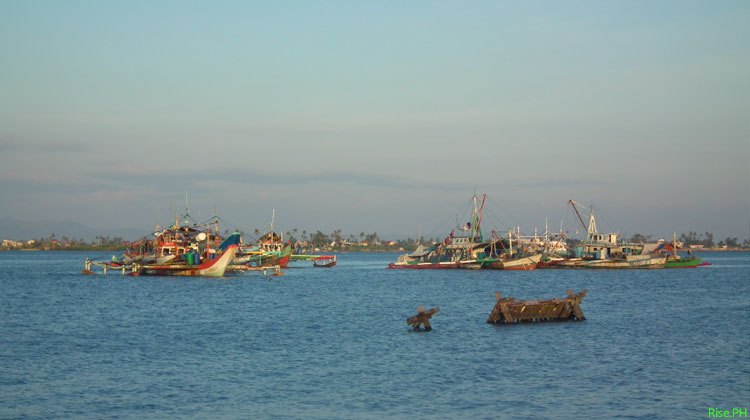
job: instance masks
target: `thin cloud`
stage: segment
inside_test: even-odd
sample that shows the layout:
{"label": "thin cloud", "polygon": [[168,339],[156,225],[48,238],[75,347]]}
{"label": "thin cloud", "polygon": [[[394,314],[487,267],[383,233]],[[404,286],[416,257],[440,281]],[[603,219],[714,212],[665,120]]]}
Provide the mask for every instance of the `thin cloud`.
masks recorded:
{"label": "thin cloud", "polygon": [[521,188],[563,188],[607,185],[607,183],[603,181],[596,181],[577,179],[547,179],[543,180],[513,184],[513,186]]}
{"label": "thin cloud", "polygon": [[389,175],[371,174],[347,171],[331,171],[309,172],[302,171],[273,173],[252,169],[234,169],[191,171],[158,171],[128,167],[126,168],[116,168],[102,172],[90,173],[91,177],[105,179],[121,185],[144,186],[148,185],[160,188],[181,190],[186,188],[193,189],[208,182],[275,186],[282,185],[343,184],[401,189],[458,190],[465,189],[465,185],[456,185],[418,181],[395,175]]}
{"label": "thin cloud", "polygon": [[92,146],[81,143],[59,142],[20,142],[7,137],[0,136],[0,152],[7,153],[23,153],[52,154],[58,154],[62,152],[67,153],[78,153],[91,150]]}

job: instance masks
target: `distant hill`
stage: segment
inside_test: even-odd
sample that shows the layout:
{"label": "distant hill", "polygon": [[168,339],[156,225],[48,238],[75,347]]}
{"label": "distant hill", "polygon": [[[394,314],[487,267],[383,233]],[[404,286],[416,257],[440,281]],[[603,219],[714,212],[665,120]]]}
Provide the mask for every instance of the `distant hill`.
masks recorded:
{"label": "distant hill", "polygon": [[5,239],[9,239],[19,241],[24,241],[32,239],[47,238],[54,234],[56,238],[60,239],[65,236],[71,239],[83,239],[86,241],[93,241],[99,236],[114,238],[119,237],[125,240],[135,240],[145,236],[148,232],[136,229],[112,229],[96,228],[70,221],[52,221],[42,220],[30,221],[22,220],[12,217],[5,216],[0,218],[0,240]]}

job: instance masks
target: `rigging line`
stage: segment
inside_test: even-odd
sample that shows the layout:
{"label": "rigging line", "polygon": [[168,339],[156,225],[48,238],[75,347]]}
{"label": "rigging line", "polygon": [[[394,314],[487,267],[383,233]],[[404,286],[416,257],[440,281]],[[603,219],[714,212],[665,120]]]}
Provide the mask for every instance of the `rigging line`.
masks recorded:
{"label": "rigging line", "polygon": [[502,207],[499,203],[492,199],[489,199],[490,203],[494,206],[499,209],[508,216],[511,221],[517,226],[519,226],[524,229],[522,230],[525,232],[529,232],[532,230],[527,226],[521,222],[517,219],[509,212]]}
{"label": "rigging line", "polygon": [[219,216],[215,216],[218,220],[232,228],[234,231],[239,232],[244,234],[245,230],[242,229],[236,225]]}
{"label": "rigging line", "polygon": [[[444,227],[449,223],[451,223],[451,219],[458,216],[458,213],[454,214],[449,214],[446,219],[442,221],[440,225],[426,235],[422,234],[425,239],[434,239],[434,234],[435,236],[438,232],[439,229],[441,231],[437,238],[441,238],[444,233]],[[471,210],[473,213],[473,195],[472,198],[465,202],[463,214],[462,212],[461,215],[462,218],[466,218],[466,214]],[[454,226],[452,230],[458,228],[462,226]]]}
{"label": "rigging line", "polygon": [[616,221],[599,207],[594,205],[595,213],[595,217],[597,217],[597,223],[600,215],[603,220],[603,225],[609,227],[611,232],[614,227],[614,231],[618,231],[624,234],[625,230],[623,226],[619,225]]}

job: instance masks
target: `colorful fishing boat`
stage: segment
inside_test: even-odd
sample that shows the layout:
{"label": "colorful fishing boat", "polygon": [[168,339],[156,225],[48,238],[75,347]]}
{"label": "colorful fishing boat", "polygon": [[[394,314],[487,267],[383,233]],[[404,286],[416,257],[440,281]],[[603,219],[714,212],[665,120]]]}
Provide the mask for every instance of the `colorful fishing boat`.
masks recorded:
{"label": "colorful fishing boat", "polygon": [[131,275],[177,276],[223,277],[228,266],[232,260],[238,248],[238,244],[231,244],[219,255],[211,259],[205,259],[197,265],[191,264],[187,260],[183,263],[155,264],[142,266]]}
{"label": "colorful fishing boat", "polygon": [[681,257],[677,252],[680,246],[677,240],[675,232],[672,242],[664,242],[657,244],[647,244],[645,249],[654,254],[666,256],[666,268],[693,268],[701,266],[712,265],[706,262],[702,262],[701,258],[695,257],[689,249],[688,252],[688,257]]}
{"label": "colorful fishing boat", "polygon": [[337,263],[337,258],[334,254],[330,256],[319,256],[311,259],[313,262],[313,267],[324,268],[329,268],[334,267]]}
{"label": "colorful fishing boat", "polygon": [[693,257],[673,259],[667,256],[666,264],[666,268],[692,268],[711,265],[710,263],[701,261],[701,258]]}
{"label": "colorful fishing boat", "polygon": [[212,237],[205,232],[200,232],[194,235],[196,228],[174,227],[158,233],[152,243],[153,250],[160,256],[172,256],[167,262],[146,262],[145,258],[129,262],[115,261],[103,263],[86,260],[84,274],[95,274],[91,269],[96,266],[102,269],[103,274],[107,274],[107,270],[120,271],[125,275],[134,276],[190,276],[223,277],[229,265],[236,254],[240,240],[240,234],[235,232],[213,249],[210,244]]}

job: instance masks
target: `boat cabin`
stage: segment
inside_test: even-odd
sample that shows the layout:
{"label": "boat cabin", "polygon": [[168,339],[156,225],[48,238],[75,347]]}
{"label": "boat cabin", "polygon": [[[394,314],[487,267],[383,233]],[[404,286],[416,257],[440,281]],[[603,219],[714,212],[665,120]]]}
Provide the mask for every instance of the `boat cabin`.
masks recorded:
{"label": "boat cabin", "polygon": [[618,233],[613,233],[603,234],[596,232],[592,232],[588,234],[588,240],[584,245],[583,249],[584,255],[596,259],[619,258],[624,258],[628,255],[635,254],[632,245],[623,243],[618,243]]}

